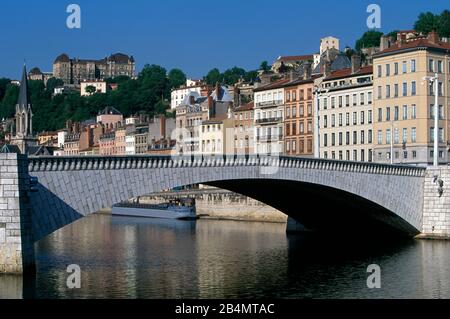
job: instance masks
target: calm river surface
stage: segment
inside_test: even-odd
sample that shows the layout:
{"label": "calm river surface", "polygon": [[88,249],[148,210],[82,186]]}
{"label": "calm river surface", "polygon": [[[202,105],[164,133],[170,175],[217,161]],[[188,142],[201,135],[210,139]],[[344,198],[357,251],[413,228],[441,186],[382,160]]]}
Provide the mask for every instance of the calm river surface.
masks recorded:
{"label": "calm river surface", "polygon": [[[440,241],[389,241],[372,244],[356,239],[327,238],[315,236],[286,235],[284,224],[202,220],[195,222],[171,221],[114,217],[103,215],[92,215],[53,234],[36,245],[37,273],[35,280],[11,276],[0,276],[0,298],[157,298],[258,298],[263,297],[286,298],[450,298],[450,242]],[[366,284],[367,276],[366,269],[371,263],[380,265],[382,272],[382,288],[378,290],[369,290]],[[66,284],[68,274],[65,269],[71,264],[77,264],[82,268],[81,289],[69,290]]]}

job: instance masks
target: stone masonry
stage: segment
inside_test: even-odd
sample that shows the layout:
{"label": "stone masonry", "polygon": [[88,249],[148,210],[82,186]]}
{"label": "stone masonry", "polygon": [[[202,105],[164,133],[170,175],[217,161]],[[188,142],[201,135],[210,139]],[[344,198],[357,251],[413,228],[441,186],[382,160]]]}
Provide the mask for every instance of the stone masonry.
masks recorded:
{"label": "stone masonry", "polygon": [[22,273],[34,267],[34,252],[31,225],[31,217],[28,194],[30,179],[28,173],[28,161],[26,157],[15,154],[0,154],[0,273]]}
{"label": "stone masonry", "polygon": [[431,168],[427,169],[424,186],[424,199],[423,220],[422,237],[438,238],[443,237],[450,238],[450,168],[446,166],[443,166],[439,168]]}

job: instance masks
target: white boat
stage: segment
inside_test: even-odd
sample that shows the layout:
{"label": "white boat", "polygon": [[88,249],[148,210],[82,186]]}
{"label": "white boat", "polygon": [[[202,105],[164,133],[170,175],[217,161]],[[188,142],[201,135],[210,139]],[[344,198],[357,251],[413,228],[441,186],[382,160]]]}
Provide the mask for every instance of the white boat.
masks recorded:
{"label": "white boat", "polygon": [[185,199],[181,200],[172,200],[167,203],[158,204],[154,205],[150,204],[130,203],[122,203],[113,206],[111,215],[120,216],[152,218],[169,219],[197,219],[195,204],[195,200],[191,199]]}

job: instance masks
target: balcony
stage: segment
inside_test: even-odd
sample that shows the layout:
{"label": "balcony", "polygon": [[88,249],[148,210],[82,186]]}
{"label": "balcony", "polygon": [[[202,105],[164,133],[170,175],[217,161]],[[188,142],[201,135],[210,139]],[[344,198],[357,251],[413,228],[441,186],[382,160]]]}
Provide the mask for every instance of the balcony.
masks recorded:
{"label": "balcony", "polygon": [[282,122],[283,120],[283,118],[281,117],[273,117],[269,118],[257,119],[256,122],[258,124],[277,124]]}
{"label": "balcony", "polygon": [[267,108],[281,106],[283,105],[283,101],[281,100],[278,100],[274,101],[269,101],[256,103],[256,107],[263,108]]}
{"label": "balcony", "polygon": [[271,142],[278,142],[283,140],[283,134],[272,134],[274,135],[269,135],[257,136],[256,140],[258,141],[256,142],[262,142],[262,143],[266,142],[270,143]]}

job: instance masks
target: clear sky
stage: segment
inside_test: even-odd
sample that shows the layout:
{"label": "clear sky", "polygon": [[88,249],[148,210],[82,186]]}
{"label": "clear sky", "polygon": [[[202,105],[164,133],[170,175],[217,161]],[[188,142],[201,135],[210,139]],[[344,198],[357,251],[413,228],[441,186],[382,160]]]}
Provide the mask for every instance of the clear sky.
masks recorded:
{"label": "clear sky", "polygon": [[[264,59],[271,62],[279,55],[311,54],[318,51],[320,37],[331,35],[341,38],[341,46],[349,45],[353,47],[357,38],[368,29],[366,23],[368,15],[365,8],[372,3],[380,4],[382,12],[382,31],[387,32],[397,29],[410,29],[420,12],[427,11],[438,13],[450,7],[447,1],[439,0],[329,0],[313,1],[291,0],[150,0],[1,0],[0,7],[0,77],[19,78],[24,58],[29,68],[37,65],[44,71],[51,71],[55,57],[64,52],[72,57],[87,58],[102,58],[118,51],[134,55],[139,71],[146,63],[162,65],[168,69],[176,67],[185,71],[189,77],[201,77],[214,67],[218,67],[221,71],[229,67],[238,66],[248,69],[256,69]],[[71,2],[81,6],[81,30],[66,28],[66,8]]]}

